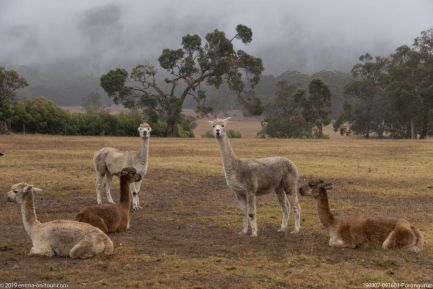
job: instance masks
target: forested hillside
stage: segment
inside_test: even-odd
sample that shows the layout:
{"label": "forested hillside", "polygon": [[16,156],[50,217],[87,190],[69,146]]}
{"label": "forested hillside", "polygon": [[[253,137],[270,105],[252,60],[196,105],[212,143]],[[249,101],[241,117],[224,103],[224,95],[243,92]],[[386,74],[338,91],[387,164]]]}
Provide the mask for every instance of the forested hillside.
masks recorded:
{"label": "forested hillside", "polygon": [[[103,97],[103,102],[108,104],[112,102],[105,94],[100,86],[99,75],[81,75],[77,72],[71,71],[66,71],[57,68],[49,69],[43,69],[22,66],[15,69],[29,81],[28,87],[19,92],[19,97],[28,97],[43,96],[63,106],[74,106],[82,104],[82,98],[87,96],[93,92],[99,92]],[[335,118],[339,116],[342,110],[343,94],[344,86],[353,78],[349,72],[333,71],[328,71],[324,70],[311,75],[305,74],[295,71],[287,71],[278,76],[270,75],[263,75],[255,90],[256,96],[260,98],[264,103],[268,103],[275,95],[276,84],[281,80],[287,80],[290,85],[299,85],[306,89],[312,78],[321,78],[330,88],[332,96],[332,117]],[[240,108],[240,104],[226,85],[222,85],[220,89],[208,88],[208,104],[213,107],[216,111],[225,110],[236,109]],[[185,108],[191,108],[193,105],[192,99],[185,102]]]}

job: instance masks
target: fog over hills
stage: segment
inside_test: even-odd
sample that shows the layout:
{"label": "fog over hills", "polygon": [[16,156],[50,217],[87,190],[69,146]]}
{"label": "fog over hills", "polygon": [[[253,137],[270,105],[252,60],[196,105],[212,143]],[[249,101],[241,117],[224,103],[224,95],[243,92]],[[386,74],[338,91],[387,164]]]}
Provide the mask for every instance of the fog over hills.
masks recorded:
{"label": "fog over hills", "polygon": [[162,48],[179,48],[182,35],[189,33],[203,35],[216,28],[224,31],[229,35],[233,34],[236,25],[242,23],[252,28],[254,34],[252,43],[247,47],[240,47],[262,58],[265,66],[265,74],[279,75],[286,71],[297,71],[310,74],[323,70],[349,71],[360,54],[367,52],[377,55],[387,55],[402,43],[410,44],[419,32],[433,26],[433,2],[428,0],[406,1],[385,0],[381,1],[330,0],[324,1],[245,1],[192,1],[108,1],[104,0],[86,1],[23,0],[19,1],[6,0],[0,2],[0,65],[18,69],[29,81],[31,85],[22,95],[42,94],[64,104],[77,103],[82,96],[99,87],[98,81],[100,74],[111,68],[122,67],[128,68],[139,63],[156,63]]}

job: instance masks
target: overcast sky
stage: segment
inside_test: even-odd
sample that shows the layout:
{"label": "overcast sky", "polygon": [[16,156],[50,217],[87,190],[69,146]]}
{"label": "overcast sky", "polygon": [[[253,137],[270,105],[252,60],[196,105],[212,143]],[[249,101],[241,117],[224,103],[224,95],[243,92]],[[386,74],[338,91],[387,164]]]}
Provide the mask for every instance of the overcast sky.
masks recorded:
{"label": "overcast sky", "polygon": [[128,67],[140,63],[155,63],[160,51],[166,47],[177,48],[183,35],[187,33],[204,35],[215,28],[225,31],[227,35],[233,35],[235,26],[240,23],[250,26],[253,31],[253,42],[247,47],[237,46],[263,59],[267,73],[277,74],[287,70],[296,70],[309,73],[325,69],[332,70],[349,70],[361,53],[368,52],[379,55],[387,55],[400,44],[411,44],[419,32],[433,26],[433,0],[336,0],[262,1],[242,0],[222,1],[208,0],[158,1],[60,0],[0,0],[0,65],[36,65],[40,67],[71,67],[89,72],[98,73],[114,66]]}

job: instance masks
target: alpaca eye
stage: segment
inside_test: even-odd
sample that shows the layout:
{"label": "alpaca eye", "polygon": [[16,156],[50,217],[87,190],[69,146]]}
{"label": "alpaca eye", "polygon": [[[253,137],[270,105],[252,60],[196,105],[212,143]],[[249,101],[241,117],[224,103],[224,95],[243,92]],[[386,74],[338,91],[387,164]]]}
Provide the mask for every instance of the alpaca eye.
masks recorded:
{"label": "alpaca eye", "polygon": [[221,125],[221,127],[224,127],[224,125]]}
{"label": "alpaca eye", "polygon": [[211,126],[214,128],[215,126],[216,125]]}

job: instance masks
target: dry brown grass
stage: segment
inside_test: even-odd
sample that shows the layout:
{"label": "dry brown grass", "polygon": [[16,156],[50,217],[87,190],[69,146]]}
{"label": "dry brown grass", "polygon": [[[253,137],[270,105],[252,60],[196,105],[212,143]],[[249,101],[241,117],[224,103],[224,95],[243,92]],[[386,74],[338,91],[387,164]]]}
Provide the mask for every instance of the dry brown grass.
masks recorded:
{"label": "dry brown grass", "polygon": [[[236,235],[241,226],[241,215],[232,193],[226,187],[216,143],[211,139],[163,139],[151,138],[149,174],[143,184],[142,194],[143,210],[133,215],[131,231],[111,236],[115,245],[115,255],[109,258],[99,257],[91,260],[51,259],[26,256],[31,247],[31,243],[23,228],[20,214],[15,205],[0,200],[0,282],[11,281],[70,283],[70,289],[74,286],[124,288],[360,288],[364,282],[380,282],[433,283],[433,232],[432,177],[433,141],[355,140],[351,139],[307,140],[241,139],[232,140],[233,147],[240,157],[258,157],[274,155],[287,156],[296,163],[303,177],[319,177],[333,181],[335,190],[330,193],[331,207],[340,213],[360,213],[374,215],[404,216],[424,232],[427,243],[423,254],[417,255],[404,252],[386,252],[374,249],[351,250],[329,248],[327,234],[319,224],[313,199],[300,198],[303,222],[300,235],[287,238],[276,232],[281,219],[280,209],[274,195],[258,198],[258,217],[259,237],[255,239]],[[41,222],[59,218],[73,218],[81,207],[95,203],[94,176],[91,161],[93,152],[106,145],[127,149],[136,149],[138,138],[37,136],[0,136],[0,151],[6,154],[0,158],[0,191],[5,193],[14,182],[25,181],[41,187],[45,191],[36,195],[37,211]],[[114,188],[119,186],[116,178]]]}

